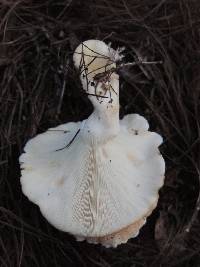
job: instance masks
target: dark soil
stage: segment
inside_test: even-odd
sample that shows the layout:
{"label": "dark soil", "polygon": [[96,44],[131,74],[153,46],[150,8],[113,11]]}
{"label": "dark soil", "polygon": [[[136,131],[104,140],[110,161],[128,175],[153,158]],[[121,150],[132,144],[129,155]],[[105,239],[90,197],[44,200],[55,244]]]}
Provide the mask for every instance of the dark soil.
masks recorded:
{"label": "dark soil", "polygon": [[[1,170],[0,181],[0,267],[54,267],[74,266],[137,267],[141,266],[156,267],[161,266],[200,267],[200,227],[198,213],[200,206],[199,190],[200,172],[200,0],[194,0],[45,0],[41,1],[21,0],[0,0],[0,7],[0,104],[0,166]],[[165,184],[161,190],[158,206],[142,229],[138,237],[115,249],[109,249],[99,246],[76,242],[73,237],[54,228],[42,216],[38,207],[29,201],[22,193],[20,185],[20,172],[18,158],[27,140],[37,134],[49,128],[65,122],[83,120],[92,112],[92,105],[83,93],[72,62],[72,54],[77,45],[82,41],[94,38],[112,43],[113,47],[125,46],[125,62],[135,61],[139,58],[149,61],[163,61],[163,64],[156,64],[130,67],[121,73],[120,98],[121,107],[120,114],[139,113],[147,118],[153,131],[160,133],[165,138],[161,150],[167,165]]]}

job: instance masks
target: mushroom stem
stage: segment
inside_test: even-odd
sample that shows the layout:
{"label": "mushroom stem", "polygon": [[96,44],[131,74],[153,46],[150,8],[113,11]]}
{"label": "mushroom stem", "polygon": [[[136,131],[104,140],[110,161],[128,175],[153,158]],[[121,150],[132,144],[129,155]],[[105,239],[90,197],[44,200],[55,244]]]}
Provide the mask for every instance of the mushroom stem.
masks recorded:
{"label": "mushroom stem", "polygon": [[85,134],[84,136],[90,139],[94,142],[103,143],[115,137],[119,132],[119,110],[114,113],[110,111],[108,111],[105,113],[96,109],[94,111],[87,120],[84,125],[82,130],[86,133]]}
{"label": "mushroom stem", "polygon": [[[115,85],[116,93],[106,92],[106,96],[108,96],[108,98],[102,100],[97,98],[96,96],[91,96],[90,94],[89,98],[93,104],[94,108],[93,112],[85,122],[82,129],[85,133],[85,137],[87,136],[93,140],[94,143],[95,139],[98,143],[103,143],[107,140],[109,140],[114,137],[119,133],[120,126],[119,125],[119,101],[118,88],[115,83]],[[118,80],[114,80],[113,82],[118,84]],[[110,96],[111,93],[111,98]]]}
{"label": "mushroom stem", "polygon": [[[94,111],[91,115],[85,122],[81,130],[81,132],[85,131],[84,138],[88,139],[88,135],[93,141],[97,140],[97,142],[104,142],[109,139],[115,136],[119,133],[119,76],[111,70],[117,66],[112,60],[109,47],[104,43],[100,41],[94,40],[90,40],[85,42],[78,46],[75,52],[73,57],[75,65],[80,72],[80,77],[82,84],[83,88],[88,96],[94,107]],[[99,74],[103,73],[103,75]]]}

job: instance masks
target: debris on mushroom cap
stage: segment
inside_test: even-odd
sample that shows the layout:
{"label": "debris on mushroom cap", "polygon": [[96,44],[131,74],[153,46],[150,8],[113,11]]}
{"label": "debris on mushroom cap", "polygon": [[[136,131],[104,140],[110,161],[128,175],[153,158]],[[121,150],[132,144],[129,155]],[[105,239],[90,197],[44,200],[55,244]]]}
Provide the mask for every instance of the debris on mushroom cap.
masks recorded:
{"label": "debris on mushroom cap", "polygon": [[116,67],[115,61],[114,50],[103,42],[104,41],[94,40],[89,40],[82,43],[78,46],[74,52],[73,58],[74,62],[76,68],[81,70],[82,74],[80,78],[83,79],[86,74],[88,78],[93,77],[97,74],[102,73],[108,70]]}
{"label": "debris on mushroom cap", "polygon": [[[105,108],[116,107],[117,111],[119,107],[119,76],[112,70],[116,68],[115,58],[120,58],[116,56],[114,50],[103,42],[98,40],[89,40],[82,43],[78,46],[74,52],[73,58],[75,66],[80,72],[80,79],[82,83],[83,88],[89,96],[89,98],[93,104],[101,109]],[[121,52],[116,51],[117,55]],[[102,105],[98,105],[98,103]]]}
{"label": "debris on mushroom cap", "polygon": [[[97,97],[92,86],[88,88],[91,95],[89,97],[94,106],[94,110],[87,120],[80,122],[71,122],[52,128],[28,141],[20,158],[22,173],[21,179],[22,191],[30,200],[39,206],[42,213],[49,222],[57,228],[70,233],[74,235],[78,241],[86,240],[91,243],[99,243],[107,247],[115,247],[133,237],[137,236],[141,227],[145,224],[147,217],[157,205],[159,188],[163,185],[165,166],[163,158],[157,149],[162,142],[161,136],[148,130],[149,126],[145,118],[137,114],[129,114],[119,121],[119,88],[118,75],[112,73],[108,83],[108,89],[104,94],[105,98]],[[97,54],[105,55],[107,61],[112,60],[109,56],[109,46],[99,40],[89,40],[80,45],[76,50],[74,56],[75,65],[79,69],[81,78],[82,66],[79,68],[82,59],[85,63],[89,71],[93,71],[96,75],[104,62],[96,58],[89,65],[88,54],[93,58]],[[99,80],[98,89],[102,91],[105,81]],[[87,50],[83,49],[79,58],[79,48],[86,46]],[[85,77],[93,80],[94,76],[89,76]],[[109,84],[114,86],[113,91]],[[110,94],[113,101],[109,99]]]}

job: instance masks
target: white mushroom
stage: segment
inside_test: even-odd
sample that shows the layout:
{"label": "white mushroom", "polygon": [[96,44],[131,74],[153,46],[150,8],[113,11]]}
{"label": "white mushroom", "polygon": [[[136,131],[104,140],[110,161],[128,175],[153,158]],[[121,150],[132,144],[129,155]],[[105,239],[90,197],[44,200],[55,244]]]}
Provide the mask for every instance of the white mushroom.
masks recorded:
{"label": "white mushroom", "polygon": [[23,193],[33,202],[39,206],[42,213],[50,223],[59,229],[73,234],[79,240],[86,240],[92,243],[100,243],[107,247],[115,247],[119,244],[127,242],[129,238],[137,236],[140,229],[146,221],[146,217],[151,214],[152,210],[156,207],[158,199],[158,191],[163,184],[165,165],[164,161],[157,148],[162,142],[161,136],[148,130],[149,125],[145,118],[137,114],[129,114],[119,121],[119,78],[117,74],[107,70],[115,68],[115,51],[101,41],[95,40],[89,40],[79,45],[74,54],[74,64],[80,71],[80,77],[84,90],[89,94],[89,98],[94,105],[94,112],[83,122],[70,122],[48,130],[28,141],[20,158],[22,171],[21,182]]}

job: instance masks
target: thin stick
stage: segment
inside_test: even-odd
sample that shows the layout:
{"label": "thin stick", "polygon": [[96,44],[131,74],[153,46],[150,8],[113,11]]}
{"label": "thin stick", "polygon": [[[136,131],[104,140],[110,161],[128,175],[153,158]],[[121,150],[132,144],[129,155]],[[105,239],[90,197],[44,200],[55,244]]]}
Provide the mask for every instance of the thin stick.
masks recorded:
{"label": "thin stick", "polygon": [[74,136],[68,144],[62,148],[55,150],[56,151],[60,151],[64,149],[69,147],[73,142],[77,136],[80,131],[80,129],[78,129],[78,130]]}
{"label": "thin stick", "polygon": [[104,72],[96,74],[94,77],[94,80],[98,80],[103,77],[107,74],[109,73],[116,72],[125,67],[129,67],[137,65],[148,65],[157,64],[161,64],[164,62],[160,61],[148,61],[150,62],[144,61],[137,61],[139,62],[135,62],[122,64],[119,66],[115,68],[112,68]]}

